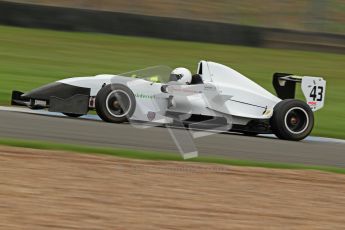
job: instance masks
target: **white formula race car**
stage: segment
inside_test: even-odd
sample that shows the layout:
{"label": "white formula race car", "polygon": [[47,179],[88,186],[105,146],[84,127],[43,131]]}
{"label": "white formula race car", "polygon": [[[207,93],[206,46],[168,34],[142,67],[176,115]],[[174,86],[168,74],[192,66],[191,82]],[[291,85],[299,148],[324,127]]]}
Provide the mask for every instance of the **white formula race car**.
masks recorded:
{"label": "white formula race car", "polygon": [[[325,90],[326,82],[320,77],[299,76],[283,73],[274,73],[273,78],[273,83],[277,96],[272,94],[251,80],[234,70],[221,64],[207,61],[200,61],[196,73],[189,84],[178,84],[175,77],[171,78],[171,69],[164,66],[153,67],[118,75],[105,74],[88,77],[78,77],[61,80],[24,93],[17,91],[12,92],[12,104],[27,106],[32,109],[47,109],[52,112],[60,112],[71,117],[78,117],[85,114],[94,109],[103,121],[118,123],[132,121],[146,122],[152,124],[173,124],[177,121],[190,128],[221,129],[225,131],[235,131],[250,135],[273,133],[280,139],[293,140],[300,140],[309,135],[313,128],[314,122],[313,112],[323,107],[325,98]],[[295,99],[296,83],[300,83],[306,102]]]}

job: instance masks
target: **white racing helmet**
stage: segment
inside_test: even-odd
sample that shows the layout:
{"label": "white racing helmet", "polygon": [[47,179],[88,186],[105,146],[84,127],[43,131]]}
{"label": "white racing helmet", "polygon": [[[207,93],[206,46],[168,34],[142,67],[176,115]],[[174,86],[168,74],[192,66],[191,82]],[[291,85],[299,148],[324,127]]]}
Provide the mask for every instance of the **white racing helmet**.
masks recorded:
{"label": "white racing helmet", "polygon": [[188,69],[181,67],[180,67],[173,70],[170,75],[170,81],[176,81],[183,84],[190,84],[192,79],[192,75],[190,71]]}

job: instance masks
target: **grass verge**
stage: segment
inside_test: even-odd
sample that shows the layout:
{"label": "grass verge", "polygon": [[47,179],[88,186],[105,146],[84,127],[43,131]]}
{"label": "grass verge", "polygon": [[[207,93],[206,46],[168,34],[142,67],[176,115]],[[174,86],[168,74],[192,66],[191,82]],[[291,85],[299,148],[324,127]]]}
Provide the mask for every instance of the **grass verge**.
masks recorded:
{"label": "grass verge", "polygon": [[341,168],[324,166],[318,166],[297,164],[283,163],[263,162],[246,160],[228,159],[212,157],[200,157],[187,160],[183,160],[180,155],[169,153],[135,150],[121,149],[107,148],[83,146],[66,144],[55,143],[39,141],[32,141],[12,139],[0,139],[0,145],[18,147],[46,150],[60,150],[80,153],[93,154],[99,154],[108,155],[126,158],[148,160],[175,161],[197,162],[202,163],[210,163],[226,165],[238,166],[257,167],[277,169],[287,169],[310,170],[316,170],[341,174],[345,174],[345,169]]}

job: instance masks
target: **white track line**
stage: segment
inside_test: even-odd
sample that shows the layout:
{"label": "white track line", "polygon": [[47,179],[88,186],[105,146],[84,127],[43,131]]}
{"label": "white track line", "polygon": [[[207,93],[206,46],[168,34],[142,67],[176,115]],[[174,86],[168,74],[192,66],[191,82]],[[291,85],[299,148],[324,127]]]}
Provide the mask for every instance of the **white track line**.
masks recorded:
{"label": "white track line", "polygon": [[[46,110],[32,110],[28,108],[22,107],[16,107],[0,106],[0,111],[20,112],[21,113],[35,114],[49,116],[62,117],[66,117],[66,116],[60,113],[50,112]],[[334,143],[336,143],[345,144],[345,140],[341,139],[331,138],[322,137],[310,136],[305,139],[305,141],[312,142]],[[82,118],[80,119],[95,120],[102,120],[96,115],[85,115],[79,118]],[[272,134],[264,134],[260,135],[260,136],[272,138],[277,138]]]}

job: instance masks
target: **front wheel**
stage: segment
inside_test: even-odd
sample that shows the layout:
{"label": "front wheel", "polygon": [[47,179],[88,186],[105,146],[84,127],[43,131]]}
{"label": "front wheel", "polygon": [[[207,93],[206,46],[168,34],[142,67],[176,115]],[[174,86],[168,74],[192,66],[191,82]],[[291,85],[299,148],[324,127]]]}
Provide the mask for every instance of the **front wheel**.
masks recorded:
{"label": "front wheel", "polygon": [[135,97],[133,93],[127,86],[119,84],[111,84],[103,87],[98,93],[96,97],[96,111],[100,118],[104,121],[114,123],[122,123],[127,121],[134,113],[136,106],[136,102]]}
{"label": "front wheel", "polygon": [[288,99],[280,102],[274,107],[273,115],[270,121],[272,131],[277,137],[281,139],[298,141],[303,139],[307,137],[313,129],[314,123],[314,116],[312,111],[308,105],[304,102],[299,100],[292,99]]}

